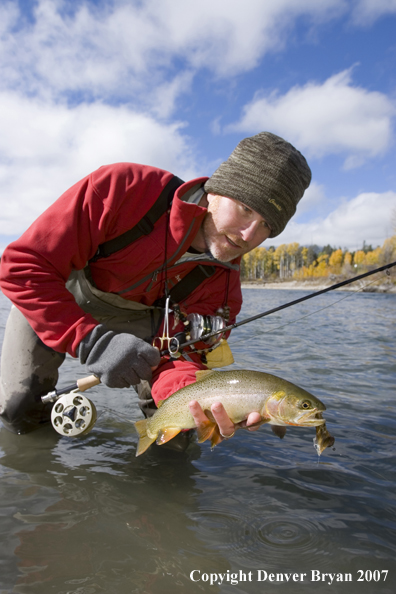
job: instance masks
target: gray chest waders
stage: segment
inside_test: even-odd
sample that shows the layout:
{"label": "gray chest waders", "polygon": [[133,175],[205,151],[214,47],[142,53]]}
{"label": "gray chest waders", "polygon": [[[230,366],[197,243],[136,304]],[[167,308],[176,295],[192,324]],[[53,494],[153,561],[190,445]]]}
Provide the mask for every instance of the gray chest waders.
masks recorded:
{"label": "gray chest waders", "polygon": [[[16,433],[27,433],[50,421],[52,404],[42,404],[41,397],[55,388],[59,375],[58,370],[65,358],[65,354],[57,352],[44,344],[32,329],[26,319],[15,306],[12,306],[6,326],[1,359],[0,386],[0,417],[7,428]],[[89,281],[83,271],[73,271],[65,287],[71,292],[82,309],[108,328],[117,332],[126,332],[150,341],[161,322],[162,309],[126,300],[117,295],[103,292],[95,288]],[[139,392],[139,405],[144,413],[148,414],[146,408],[155,410],[155,406],[151,398],[151,390],[148,382],[141,382],[135,389]]]}
{"label": "gray chest waders", "polygon": [[99,322],[115,332],[128,332],[151,343],[160,325],[162,318],[162,307],[148,306],[133,301],[129,301],[116,294],[104,292],[96,288],[89,280],[89,267],[84,270],[73,271],[66,284],[66,288],[72,293],[77,303],[85,312],[90,314]]}

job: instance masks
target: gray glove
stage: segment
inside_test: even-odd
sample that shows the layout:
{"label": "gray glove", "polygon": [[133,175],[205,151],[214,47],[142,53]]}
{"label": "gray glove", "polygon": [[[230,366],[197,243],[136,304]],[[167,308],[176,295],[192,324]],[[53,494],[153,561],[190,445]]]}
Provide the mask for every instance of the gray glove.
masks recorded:
{"label": "gray glove", "polygon": [[152,376],[151,367],[157,366],[160,361],[160,354],[158,350],[143,340],[127,333],[117,333],[108,330],[102,325],[98,325],[86,336],[81,341],[78,348],[78,353],[81,363],[86,364],[89,371],[99,377],[102,383],[111,388],[123,388],[138,384],[141,379],[149,381]]}

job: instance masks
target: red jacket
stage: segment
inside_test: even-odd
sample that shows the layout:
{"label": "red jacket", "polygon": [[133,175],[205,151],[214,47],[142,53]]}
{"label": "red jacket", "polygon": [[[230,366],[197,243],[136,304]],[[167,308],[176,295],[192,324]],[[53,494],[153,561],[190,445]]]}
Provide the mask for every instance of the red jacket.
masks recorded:
{"label": "red jacket", "polygon": [[[157,168],[137,164],[122,163],[102,167],[73,186],[43,213],[18,240],[8,246],[1,257],[0,284],[5,295],[16,305],[45,344],[59,352],[67,352],[75,356],[79,341],[97,325],[97,321],[79,307],[64,285],[73,269],[83,269],[96,252],[98,245],[120,235],[137,224],[150,208],[173,175]],[[164,287],[161,275],[155,273],[164,265],[166,214],[156,223],[153,231],[119,252],[91,264],[91,273],[96,286],[103,291],[122,294],[123,298],[150,305],[163,295]],[[170,287],[197,265],[197,261],[174,265],[191,244],[205,216],[206,208],[182,201],[181,196],[194,185],[205,182],[207,178],[200,178],[183,184],[176,192],[172,205],[167,243],[168,276]],[[233,267],[218,265],[215,274],[206,280],[181,304],[188,313],[215,314],[217,309],[224,304],[228,285],[227,305],[231,308],[230,324],[234,321],[241,306],[242,300],[237,259]],[[171,363],[164,358],[154,375],[153,394],[156,401],[169,395],[179,388],[195,380],[195,370],[204,367],[198,360],[194,364],[181,360]]]}

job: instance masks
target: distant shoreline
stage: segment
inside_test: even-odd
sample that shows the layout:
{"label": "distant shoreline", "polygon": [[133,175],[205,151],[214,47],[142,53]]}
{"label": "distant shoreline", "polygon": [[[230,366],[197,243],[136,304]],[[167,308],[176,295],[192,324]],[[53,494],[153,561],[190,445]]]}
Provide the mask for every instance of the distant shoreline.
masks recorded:
{"label": "distant shoreline", "polygon": [[[265,289],[288,290],[320,291],[342,281],[318,279],[318,280],[299,281],[295,280],[273,282],[257,281],[242,281],[241,285],[243,289]],[[396,285],[389,281],[385,282],[376,281],[373,283],[368,280],[361,280],[336,290],[345,291],[356,291],[376,293],[387,293],[396,294]]]}

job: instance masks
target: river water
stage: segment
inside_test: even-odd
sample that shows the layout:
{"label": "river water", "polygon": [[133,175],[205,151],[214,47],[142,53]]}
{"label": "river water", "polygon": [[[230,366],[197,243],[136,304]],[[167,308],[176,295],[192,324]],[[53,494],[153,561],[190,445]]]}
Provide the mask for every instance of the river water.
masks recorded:
{"label": "river water", "polygon": [[[396,295],[339,292],[329,293],[237,329],[230,340],[236,362],[233,367],[260,370],[279,375],[309,390],[326,404],[326,425],[336,442],[319,457],[313,447],[314,429],[291,427],[282,441],[266,425],[253,434],[243,431],[211,451],[209,444],[192,444],[184,454],[154,446],[136,459],[137,436],[130,423],[141,416],[132,393],[127,390],[111,390],[101,385],[86,393],[96,403],[99,418],[92,432],[78,440],[61,437],[50,427],[20,437],[0,428],[0,593],[84,594],[287,593],[395,594],[396,588],[396,345]],[[304,295],[301,291],[244,289],[242,319]],[[87,372],[68,357],[58,385],[66,385]],[[0,324],[2,334],[10,303],[0,293]]]}

